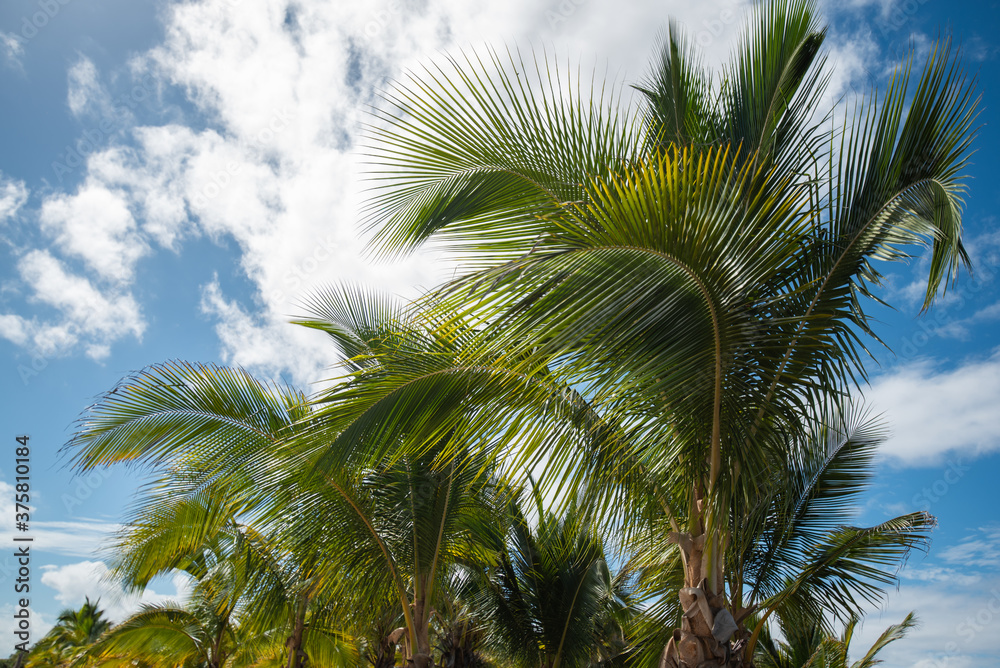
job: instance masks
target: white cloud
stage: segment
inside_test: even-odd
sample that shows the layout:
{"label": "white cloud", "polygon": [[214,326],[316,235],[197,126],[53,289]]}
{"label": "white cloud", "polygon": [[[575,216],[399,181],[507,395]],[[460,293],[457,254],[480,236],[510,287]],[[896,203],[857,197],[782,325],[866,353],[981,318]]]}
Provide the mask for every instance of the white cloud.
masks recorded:
{"label": "white cloud", "polygon": [[18,269],[22,279],[32,287],[34,301],[56,309],[62,318],[54,324],[10,314],[5,314],[0,334],[15,343],[29,343],[42,355],[48,357],[66,355],[82,342],[88,355],[97,360],[107,355],[109,343],[126,336],[140,338],[146,327],[140,309],[133,296],[120,290],[102,292],[85,278],[68,272],[64,264],[47,251],[33,250],[19,260]]}
{"label": "white cloud", "polygon": [[67,75],[68,83],[67,103],[73,114],[80,117],[91,105],[104,103],[106,95],[99,82],[97,68],[89,58],[81,57],[69,70]]}
{"label": "white cloud", "polygon": [[[224,361],[228,364],[254,369],[269,377],[278,378],[286,369],[297,379],[320,380],[316,373],[315,360],[322,359],[324,352],[329,357],[329,349],[319,337],[309,336],[307,331],[284,331],[292,329],[287,323],[287,317],[269,321],[248,312],[237,303],[224,297],[218,283],[214,281],[205,288],[202,301],[202,311],[217,318],[216,332],[224,350]],[[293,356],[288,354],[289,345],[295,350]],[[296,359],[303,361],[303,367],[295,364]]]}
{"label": "white cloud", "polygon": [[0,316],[0,337],[7,339],[17,345],[25,345],[29,340],[29,330],[28,323],[22,318],[15,315],[5,314]]}
{"label": "white cloud", "polygon": [[947,548],[941,552],[941,557],[947,562],[963,566],[967,568],[974,567],[1000,570],[1000,526],[980,527],[975,534],[963,540],[956,545]]}
{"label": "white cloud", "polygon": [[[1000,266],[1000,232],[982,234],[965,240],[966,249],[971,259],[972,271],[960,270],[958,283],[939,296],[927,318],[937,323],[933,328],[935,335],[961,339],[968,336],[968,326],[983,319],[954,319],[954,312],[976,299],[983,290],[991,290]],[[888,301],[893,302],[900,300],[910,308],[914,310],[922,304],[927,290],[927,277],[930,270],[931,254],[924,252],[912,265],[912,269],[904,276],[896,272],[889,276],[886,292]],[[980,227],[987,229],[996,227],[994,218],[978,221]]]}
{"label": "white cloud", "polygon": [[884,413],[893,434],[880,450],[882,454],[902,465],[931,465],[940,461],[945,453],[954,452],[976,455],[1000,450],[1000,413],[996,410],[1000,402],[1000,351],[985,359],[970,360],[952,369],[942,371],[926,360],[919,360],[900,367],[887,374],[874,378],[867,397],[874,409]]}
{"label": "white cloud", "polygon": [[[41,218],[57,247],[44,252],[55,262],[54,250],[84,261],[106,284],[91,284],[110,306],[132,311],[136,327],[81,327],[79,314],[62,303],[60,318],[8,320],[0,330],[9,340],[47,341],[49,347],[83,345],[96,358],[122,336],[139,335],[143,326],[138,306],[126,290],[137,262],[157,246],[183,254],[185,240],[202,235],[235,242],[241,268],[255,291],[251,303],[237,303],[217,285],[206,286],[203,308],[215,318],[225,358],[271,374],[290,373],[296,382],[309,382],[332,360],[316,333],[303,333],[285,324],[306,290],[345,278],[410,296],[435,284],[454,269],[426,251],[400,263],[379,266],[363,260],[357,220],[363,187],[355,146],[370,105],[386,81],[427,64],[437,53],[490,45],[501,49],[543,47],[573,69],[581,61],[583,80],[594,67],[598,81],[633,82],[644,77],[657,34],[673,16],[703,49],[709,68],[723,61],[741,29],[748,0],[709,0],[697,3],[644,0],[626,3],[604,1],[471,3],[460,0],[430,0],[418,7],[392,0],[358,3],[267,0],[237,5],[229,0],[203,0],[169,4],[164,10],[164,43],[132,59],[129,73],[146,87],[169,86],[182,91],[197,113],[169,124],[129,128],[108,141],[134,143],[108,145],[88,155],[84,185],[73,195],[55,193],[44,201]],[[69,69],[68,105],[75,114],[104,109],[109,99],[95,65],[83,57]],[[838,69],[828,95],[828,103],[847,90],[872,55],[869,42],[854,37],[829,40]],[[95,218],[100,201],[108,205],[109,217]]]}
{"label": "white cloud", "polygon": [[21,207],[26,203],[29,193],[23,181],[6,178],[0,173],[0,225],[17,214]]}
{"label": "white cloud", "polygon": [[[21,642],[20,638],[14,636],[14,632],[18,630],[17,621],[14,617],[16,600],[11,595],[10,602],[4,602],[0,607],[0,636],[9,641],[8,645],[13,651],[13,644]],[[34,607],[29,605],[28,607],[29,615],[30,631],[29,647],[46,634],[53,627],[53,621],[43,614],[37,611]]]}
{"label": "white cloud", "polygon": [[983,580],[983,575],[977,572],[961,571],[957,569],[931,566],[923,567],[907,567],[902,571],[901,576],[904,580],[912,580],[930,582],[949,583],[955,585],[966,586],[975,584]]}
{"label": "white cloud", "polygon": [[972,317],[973,321],[978,322],[985,322],[1000,319],[1000,300],[990,305],[976,311]]}
{"label": "white cloud", "polygon": [[925,584],[908,583],[888,595],[887,601],[881,610],[869,613],[852,641],[852,659],[858,659],[888,625],[899,623],[909,611],[915,611],[919,621],[918,627],[910,631],[905,638],[892,644],[878,656],[884,660],[882,668],[969,668],[992,664],[995,651],[995,639],[1000,628],[1000,580],[995,575],[973,583],[946,580]]}
{"label": "white cloud", "polygon": [[149,250],[137,231],[137,227],[124,195],[97,183],[87,181],[73,196],[58,194],[45,199],[39,214],[42,230],[53,238],[64,253],[80,258],[103,279],[121,283],[131,281],[136,263]]}
{"label": "white cloud", "polygon": [[286,324],[306,290],[347,278],[409,295],[438,282],[449,268],[426,252],[404,263],[374,266],[364,260],[356,223],[361,188],[354,145],[365,116],[363,108],[388,76],[396,76],[433,56],[436,51],[485,42],[495,45],[557,42],[572,61],[588,53],[620,80],[643,75],[655,33],[675,13],[695,35],[706,30],[709,60],[717,63],[737,33],[741,3],[726,0],[665,8],[659,3],[553,3],[550,7],[526,0],[486,5],[437,0],[416,11],[401,3],[290,3],[274,0],[235,8],[225,1],[182,3],[169,8],[165,43],[136,59],[136,65],[183,89],[209,122],[209,129],[197,130],[179,124],[137,128],[135,151],[107,151],[90,159],[87,173],[110,188],[125,188],[142,220],[139,226],[148,239],[181,252],[184,238],[200,234],[237,241],[242,268],[256,289],[254,303],[237,304],[215,284],[206,286],[202,308],[215,318],[225,359],[273,376],[286,371],[298,382],[312,381],[331,360],[330,350],[315,333],[297,331]]}
{"label": "white cloud", "polygon": [[149,587],[140,594],[128,593],[119,585],[108,578],[109,570],[106,564],[100,561],[83,561],[62,566],[43,566],[40,581],[45,585],[56,590],[55,599],[64,606],[70,608],[79,608],[88,597],[93,601],[100,600],[100,607],[112,622],[119,622],[135,612],[144,604],[158,604],[168,602],[183,602],[187,591],[186,585],[187,579],[182,573],[173,578],[174,592],[170,594],[162,594]]}
{"label": "white cloud", "polygon": [[23,44],[16,34],[10,33],[0,32],[0,54],[2,52],[5,62],[20,70],[23,66],[21,59],[24,52]]}
{"label": "white cloud", "polygon": [[[119,524],[84,518],[78,518],[71,521],[41,521],[29,519],[30,535],[33,539],[32,550],[75,557],[91,558],[95,556],[109,537],[120,528]],[[15,520],[14,487],[8,482],[0,480],[0,539],[10,546],[13,535],[21,535],[15,529]],[[15,565],[10,553],[4,552],[0,557],[0,579],[8,576],[13,572]],[[33,505],[29,511],[29,517],[33,519],[36,515]]]}

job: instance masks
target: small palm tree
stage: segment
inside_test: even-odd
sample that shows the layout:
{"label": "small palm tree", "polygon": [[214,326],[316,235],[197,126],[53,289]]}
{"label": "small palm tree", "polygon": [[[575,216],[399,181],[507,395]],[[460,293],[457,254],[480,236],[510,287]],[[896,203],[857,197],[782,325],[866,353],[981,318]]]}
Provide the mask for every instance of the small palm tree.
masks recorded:
{"label": "small palm tree", "polygon": [[849,620],[839,638],[829,634],[817,620],[793,614],[779,616],[779,627],[784,640],[776,640],[769,633],[762,638],[755,656],[755,663],[760,668],[872,668],[882,662],[876,657],[888,645],[902,638],[918,623],[911,611],[900,624],[889,626],[859,660],[851,663],[848,656],[851,642],[859,620],[855,617]]}
{"label": "small palm tree", "polygon": [[486,629],[482,617],[476,613],[470,601],[464,600],[461,596],[461,587],[456,588],[453,581],[451,589],[442,599],[437,607],[432,627],[432,634],[436,640],[436,647],[439,658],[438,664],[444,668],[485,668],[490,665],[485,652]]}
{"label": "small palm tree", "polygon": [[487,630],[486,643],[494,655],[522,668],[547,668],[596,666],[624,655],[628,647],[623,636],[631,614],[628,577],[624,573],[612,574],[602,543],[593,527],[587,526],[585,516],[573,505],[563,518],[546,512],[536,491],[537,526],[532,527],[522,510],[514,504],[509,511],[510,530],[496,550],[500,558],[473,582],[475,607]]}
{"label": "small palm tree", "polygon": [[[223,606],[246,638],[255,638],[254,645],[282,655],[287,668],[301,668],[306,658],[348,654],[342,634],[332,628],[327,585],[318,566],[320,544],[304,540],[293,548],[283,532],[285,511],[302,492],[298,483],[309,461],[304,454],[287,446],[287,441],[308,427],[309,409],[303,395],[287,388],[269,387],[240,371],[177,363],[150,368],[126,380],[93,407],[72,443],[76,464],[84,469],[116,462],[133,462],[149,467],[159,478],[138,497],[129,520],[110,548],[115,576],[127,587],[141,591],[156,576],[180,568],[206,584],[222,576],[215,589],[232,598]],[[144,619],[180,618],[190,613],[173,609],[150,610]]]}
{"label": "small palm tree", "polygon": [[61,612],[53,629],[37,643],[29,655],[25,665],[29,668],[55,666],[87,665],[84,658],[90,647],[112,626],[99,607],[99,601],[91,602],[88,597],[83,605],[77,610],[68,609]]}
{"label": "small palm tree", "polygon": [[223,668],[234,664],[232,660],[240,649],[240,641],[230,596],[217,597],[211,588],[201,583],[193,589],[192,598],[184,605],[173,603],[147,605],[117,626],[92,648],[91,655],[97,665],[107,665],[117,662],[137,660],[153,668],[172,668],[176,666],[202,666],[206,668]]}

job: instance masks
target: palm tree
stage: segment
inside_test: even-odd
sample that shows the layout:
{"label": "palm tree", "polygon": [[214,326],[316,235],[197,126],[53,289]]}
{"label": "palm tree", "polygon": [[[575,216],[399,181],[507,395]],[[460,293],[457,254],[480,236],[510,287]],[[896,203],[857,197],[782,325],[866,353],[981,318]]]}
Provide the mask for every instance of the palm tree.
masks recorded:
{"label": "palm tree", "polygon": [[904,637],[908,630],[914,627],[917,622],[911,611],[900,624],[888,627],[859,661],[849,663],[848,652],[858,621],[857,617],[849,620],[839,638],[829,635],[816,620],[796,615],[779,616],[779,626],[786,641],[776,640],[769,635],[765,637],[759,646],[755,661],[758,668],[872,668],[882,662],[876,657],[886,646]]}
{"label": "palm tree", "polygon": [[[899,516],[868,527],[852,526],[853,514],[874,473],[874,459],[886,430],[861,407],[846,411],[813,415],[813,428],[798,442],[787,445],[786,461],[776,462],[754,506],[743,508],[730,529],[733,542],[725,566],[727,585],[742,612],[734,621],[747,626],[750,632],[733,647],[751,652],[759,639],[766,636],[772,618],[797,618],[801,627],[814,626],[823,638],[833,634],[832,620],[850,621],[866,603],[876,603],[912,547],[926,548],[934,519],[922,512]],[[667,629],[694,625],[674,598],[656,599],[656,593],[683,590],[685,574],[682,557],[669,537],[669,519],[653,507],[653,531],[635,536],[630,567],[638,573],[636,597],[654,600],[639,620],[639,630],[635,632],[637,664],[657,665],[672,635]],[[656,531],[654,527],[667,525],[666,531]]]}
{"label": "palm tree", "polygon": [[[549,473],[564,484],[611,488],[644,466],[667,473],[651,494],[669,519],[669,539],[679,547],[685,573],[679,600],[687,623],[669,641],[663,665],[722,665],[734,649],[746,663],[748,630],[739,626],[712,633],[718,618],[743,619],[748,612],[740,582],[728,582],[726,568],[743,541],[735,529],[747,510],[767,500],[772,469],[811,427],[812,406],[843,401],[853,383],[864,380],[864,336],[873,334],[863,307],[881,278],[873,261],[902,259],[914,244],[932,247],[925,309],[968,261],[961,239],[964,174],[976,111],[973,86],[963,76],[947,42],[934,48],[914,87],[910,60],[899,67],[886,88],[844,114],[843,126],[815,114],[828,80],[821,51],[825,35],[808,0],[775,0],[757,6],[721,80],[716,85],[676,27],[671,30],[640,93],[644,101],[638,127],[597,84],[589,95],[550,63],[469,56],[395,86],[373,137],[378,182],[369,212],[376,245],[386,253],[402,253],[431,238],[455,251],[468,270],[438,296],[484,328],[478,356],[500,355],[528,378],[542,372],[581,392],[621,455],[619,467],[559,466]],[[827,589],[824,605],[856,612],[856,601]],[[563,433],[524,446],[554,457]],[[511,426],[509,415],[470,424],[482,433]]]}
{"label": "palm tree", "polygon": [[138,660],[151,667],[196,666],[219,668],[234,665],[233,658],[240,650],[240,636],[235,624],[234,599],[229,592],[222,592],[204,581],[194,588],[191,598],[184,606],[176,603],[148,604],[118,625],[91,648],[90,654],[97,665],[112,665],[125,661]]}
{"label": "palm tree", "polygon": [[[141,590],[156,576],[178,569],[189,571],[200,580],[216,572],[237,580],[226,585],[235,599],[227,607],[247,634],[269,638],[283,648],[288,668],[300,668],[308,655],[343,651],[343,644],[326,611],[329,588],[317,566],[320,545],[302,541],[300,550],[289,550],[281,532],[285,522],[274,518],[275,509],[287,508],[301,492],[297,482],[308,463],[308,453],[286,447],[286,441],[308,427],[309,410],[305,396],[288,388],[270,387],[237,370],[177,363],[149,368],[124,381],[93,406],[68,446],[74,450],[74,463],[82,469],[122,462],[147,466],[159,477],[138,497],[129,521],[110,547],[114,575],[129,589]],[[172,610],[148,610],[155,618],[188,614]]]}
{"label": "palm tree", "polygon": [[[152,667],[201,666],[208,668],[276,668],[307,660],[313,665],[351,665],[356,657],[342,634],[330,628],[327,611],[311,608],[304,622],[310,632],[296,637],[288,632],[298,618],[289,619],[288,603],[274,573],[261,575],[261,566],[254,564],[260,546],[253,544],[257,537],[235,539],[221,532],[184,557],[182,570],[192,578],[194,586],[188,600],[146,606],[103,636],[89,653],[97,666],[129,665],[129,661],[137,660]],[[128,545],[122,557],[153,560],[165,545],[163,532],[145,545],[146,555],[142,555],[143,549]],[[180,523],[173,535],[196,529],[198,525]]]}
{"label": "palm tree", "polygon": [[91,602],[88,597],[82,607],[77,610],[69,609],[62,611],[57,619],[56,624],[36,645],[28,656],[26,665],[30,668],[37,666],[55,666],[88,665],[82,661],[88,649],[110,628],[111,624],[99,607],[99,601]]}
{"label": "palm tree", "polygon": [[[359,437],[364,447],[353,450],[332,419],[318,422],[304,398],[291,390],[267,387],[241,371],[175,363],[154,367],[126,380],[91,407],[70,444],[76,465],[83,469],[124,461],[152,467],[162,477],[135,509],[129,528],[117,541],[116,573],[132,587],[143,588],[155,575],[188,565],[208,545],[227,544],[226,555],[216,561],[244,568],[241,607],[254,615],[240,618],[241,627],[262,631],[277,624],[276,614],[289,621],[288,667],[298,667],[308,652],[309,619],[333,604],[366,637],[372,626],[359,612],[383,611],[387,595],[396,602],[405,627],[407,655],[419,665],[431,661],[430,626],[436,596],[455,559],[473,549],[477,534],[491,530],[493,484],[488,469],[472,460],[441,459],[441,451],[462,446],[443,437],[435,450],[398,457],[389,456],[419,425],[409,422],[379,425],[374,432],[356,428],[348,436]],[[349,397],[367,392],[368,377],[386,373],[386,368],[435,357],[443,350],[418,329],[375,300],[349,290],[325,295],[320,314],[305,323],[329,332],[348,354],[355,380],[321,398],[329,406],[357,410]],[[386,634],[376,638],[380,657],[389,649]]]}
{"label": "palm tree", "polygon": [[[893,519],[875,527],[860,528],[847,526],[849,504],[864,487],[880,432],[859,415],[848,413],[843,416],[817,414],[809,417],[814,429],[780,448],[782,460],[768,462],[769,478],[761,487],[755,505],[733,519],[732,532],[741,551],[735,551],[726,571],[732,588],[747,597],[740,622],[759,609],[763,612],[751,621],[761,624],[788,599],[815,598],[829,607],[857,608],[856,594],[863,601],[876,599],[881,586],[894,578],[880,568],[896,566],[911,547],[923,545],[932,522],[922,513]],[[364,368],[377,353],[355,338],[347,341],[361,370],[350,401],[342,387],[329,400],[330,420],[339,425],[335,440],[362,445],[364,439],[350,440],[351,432],[369,433],[393,421],[401,424],[424,418],[429,406],[458,406],[463,420],[507,427],[525,417],[546,417],[562,423],[580,423],[585,434],[600,433],[600,419],[575,393],[545,377],[528,378],[505,367],[496,358],[474,357],[476,331],[447,318],[424,332],[451,343],[430,354],[416,355],[415,336],[401,336],[402,327],[368,331],[372,341],[392,349],[382,349],[383,364]],[[340,305],[355,316],[333,315],[312,325],[344,337],[351,328],[344,324],[363,311],[363,300]],[[669,487],[669,477],[657,478],[652,461],[633,458],[634,468],[645,470],[630,483],[634,487]],[[684,572],[668,567],[658,569],[668,577],[650,580],[675,593],[683,587]],[[669,533],[655,534],[653,553],[667,556],[676,567],[682,563],[675,546],[663,544]],[[433,433],[461,428],[446,409],[434,412]],[[612,446],[606,455],[591,451],[587,471],[600,472],[603,462],[617,453]],[[496,433],[489,445],[525,435],[524,430],[510,429]],[[662,493],[653,499],[669,530],[672,517],[661,507]],[[656,661],[661,651],[646,641],[642,654]],[[675,606],[667,605],[664,618],[679,622]],[[482,397],[492,400],[486,409],[475,409]],[[339,451],[358,454],[350,445],[341,445]],[[644,634],[662,638],[661,650],[670,634]],[[545,463],[560,468],[557,456]],[[653,571],[648,562],[641,567],[648,573]],[[467,338],[456,340],[455,331]]]}
{"label": "palm tree", "polygon": [[462,577],[467,574],[458,569],[454,578],[450,590],[436,608],[432,632],[437,641],[439,664],[445,668],[485,668],[490,665],[486,652],[486,633],[484,621],[469,600],[462,596],[464,583]]}
{"label": "palm tree", "polygon": [[343,383],[318,399],[324,404],[322,426],[313,437],[325,445],[315,467],[324,482],[300,507],[299,516],[302,536],[323,535],[327,558],[346,569],[344,580],[350,580],[350,608],[379,611],[386,591],[398,601],[405,631],[404,657],[419,667],[432,665],[431,625],[435,610],[454,564],[480,551],[482,539],[496,531],[497,491],[485,460],[466,452],[466,446],[440,430],[430,446],[418,452],[399,450],[402,445],[433,425],[434,403],[443,399],[425,392],[421,409],[405,413],[405,407],[388,401],[387,413],[372,407],[370,398],[384,399],[379,382],[402,367],[409,367],[411,374],[432,359],[453,355],[453,344],[393,300],[345,286],[318,294],[309,304],[311,315],[298,323],[327,332],[345,356],[344,364],[348,371]]}
{"label": "palm tree", "polygon": [[597,666],[625,655],[628,648],[624,632],[634,611],[630,601],[628,573],[613,574],[602,543],[593,528],[583,524],[584,516],[572,507],[564,517],[557,517],[546,511],[536,490],[537,527],[531,526],[523,511],[514,503],[510,510],[510,530],[497,550],[499,559],[474,581],[473,600],[487,630],[486,643],[496,657],[504,657],[505,663],[526,668],[557,668],[561,666]]}

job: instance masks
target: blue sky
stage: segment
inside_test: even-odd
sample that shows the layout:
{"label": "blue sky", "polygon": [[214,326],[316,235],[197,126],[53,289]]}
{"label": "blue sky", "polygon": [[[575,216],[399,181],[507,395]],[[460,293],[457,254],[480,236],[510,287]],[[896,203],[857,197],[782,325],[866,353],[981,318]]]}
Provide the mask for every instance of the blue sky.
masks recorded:
{"label": "blue sky", "polygon": [[[354,221],[363,186],[354,143],[379,83],[448,49],[486,43],[546,44],[633,81],[642,76],[658,30],[670,15],[678,18],[704,47],[708,63],[720,63],[733,42],[744,3],[734,0],[678,1],[528,0],[482,3],[442,0],[351,3],[274,0],[6,0],[0,7],[0,362],[6,455],[0,457],[0,544],[10,544],[14,436],[32,436],[35,546],[32,603],[39,638],[61,609],[98,596],[119,618],[137,605],[101,582],[99,544],[120,520],[138,481],[123,470],[76,479],[59,452],[87,404],[133,369],[172,359],[234,364],[308,388],[334,359],[322,336],[286,324],[308,287],[339,279],[364,281],[410,296],[442,279],[452,267],[427,252],[391,266],[365,261]],[[941,30],[950,29],[964,44],[968,69],[979,76],[983,107],[965,219],[976,274],[966,274],[929,315],[918,317],[924,262],[891,267],[883,294],[898,310],[874,308],[880,335],[894,354],[873,343],[872,386],[864,394],[893,430],[858,522],[873,523],[902,512],[926,508],[940,521],[930,553],[912,557],[883,609],[871,612],[860,643],[915,608],[923,626],[887,654],[887,666],[982,666],[1000,629],[1000,522],[995,481],[1000,470],[1000,243],[996,111],[1000,106],[1000,6],[995,0],[853,1],[825,7],[831,25],[832,97],[862,93],[912,47],[920,58]],[[8,648],[12,558],[0,556],[0,655]],[[157,582],[145,600],[177,595],[175,582]]]}

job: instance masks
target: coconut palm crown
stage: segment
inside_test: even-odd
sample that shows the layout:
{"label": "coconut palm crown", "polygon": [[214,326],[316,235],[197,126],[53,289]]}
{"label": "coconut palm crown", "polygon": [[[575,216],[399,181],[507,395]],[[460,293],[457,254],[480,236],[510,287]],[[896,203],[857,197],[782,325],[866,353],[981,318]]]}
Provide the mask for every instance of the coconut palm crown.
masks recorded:
{"label": "coconut palm crown", "polygon": [[[653,493],[669,520],[669,539],[680,548],[686,575],[680,595],[685,620],[666,648],[662,665],[721,665],[752,656],[749,628],[712,629],[721,618],[742,619],[749,613],[742,582],[727,580],[727,555],[739,548],[732,521],[760,504],[773,469],[811,427],[815,406],[842,403],[853,385],[865,380],[866,339],[877,341],[863,307],[881,281],[876,262],[899,260],[925,245],[930,254],[925,310],[969,262],[962,243],[962,203],[978,99],[949,41],[937,44],[917,74],[911,58],[900,65],[883,89],[836,113],[820,114],[829,77],[823,54],[825,33],[809,0],[776,0],[755,6],[729,61],[714,79],[676,26],[672,26],[633,107],[595,81],[581,81],[550,61],[494,52],[462,54],[390,87],[371,134],[374,190],[367,216],[375,250],[393,256],[429,242],[452,252],[465,271],[434,296],[478,320],[480,350],[533,377],[542,372],[580,393],[601,424],[600,442],[615,441],[619,466],[565,465],[550,470],[561,485],[614,488],[638,469],[664,472]],[[553,428],[551,438],[531,441],[549,457],[561,452],[566,431]],[[858,603],[833,586],[826,604],[852,612]],[[496,418],[489,428],[511,427],[510,419]]]}

